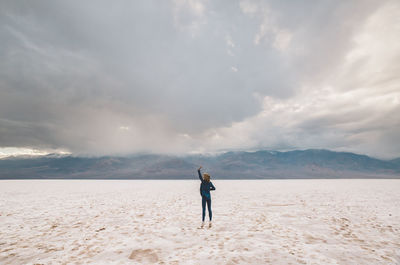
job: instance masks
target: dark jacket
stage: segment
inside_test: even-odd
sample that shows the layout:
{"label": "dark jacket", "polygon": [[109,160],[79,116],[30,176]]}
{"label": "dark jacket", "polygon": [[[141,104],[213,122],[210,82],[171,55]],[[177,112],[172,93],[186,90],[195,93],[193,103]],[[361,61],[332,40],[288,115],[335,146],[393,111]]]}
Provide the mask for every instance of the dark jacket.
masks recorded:
{"label": "dark jacket", "polygon": [[204,197],[208,199],[212,199],[211,198],[210,190],[214,190],[216,189],[210,180],[210,182],[208,182],[204,180],[200,171],[199,169],[198,171],[199,178],[201,181],[200,190],[200,194],[203,198]]}

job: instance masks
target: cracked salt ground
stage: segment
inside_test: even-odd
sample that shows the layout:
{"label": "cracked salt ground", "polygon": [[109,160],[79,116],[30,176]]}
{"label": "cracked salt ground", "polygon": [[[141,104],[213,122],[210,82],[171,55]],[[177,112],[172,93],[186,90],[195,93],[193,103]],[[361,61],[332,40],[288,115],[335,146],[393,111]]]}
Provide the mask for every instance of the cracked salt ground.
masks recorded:
{"label": "cracked salt ground", "polygon": [[197,229],[201,222],[201,199],[198,193],[199,181],[175,180],[168,181],[142,180],[2,180],[0,187],[0,264],[310,264],[400,264],[400,180],[214,180],[217,191],[213,193],[213,228]]}

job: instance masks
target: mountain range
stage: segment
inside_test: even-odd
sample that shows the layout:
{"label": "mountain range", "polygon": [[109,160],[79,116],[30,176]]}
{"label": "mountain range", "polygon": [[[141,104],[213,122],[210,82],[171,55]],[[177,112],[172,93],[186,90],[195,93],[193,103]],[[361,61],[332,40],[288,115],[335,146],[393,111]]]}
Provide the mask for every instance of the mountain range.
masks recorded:
{"label": "mountain range", "polygon": [[216,155],[191,155],[181,156],[150,154],[141,154],[126,156],[83,157],[51,155],[32,157],[9,157],[0,159],[0,179],[193,179],[197,178],[196,170],[201,164],[204,168],[204,172],[208,171],[214,179],[265,179],[322,178],[400,178],[400,158],[389,160],[383,160],[363,155],[346,152],[336,152],[327,150],[312,149],[308,150],[298,150],[285,152],[262,150],[254,152],[239,151],[235,152],[228,152]]}

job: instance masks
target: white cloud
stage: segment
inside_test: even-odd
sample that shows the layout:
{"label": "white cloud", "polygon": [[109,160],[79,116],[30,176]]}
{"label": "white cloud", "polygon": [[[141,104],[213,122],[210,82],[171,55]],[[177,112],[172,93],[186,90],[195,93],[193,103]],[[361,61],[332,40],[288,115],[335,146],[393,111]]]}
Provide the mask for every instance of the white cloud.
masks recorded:
{"label": "white cloud", "polygon": [[256,2],[252,1],[240,1],[240,7],[243,12],[244,13],[248,15],[255,15],[259,9],[258,4]]}
{"label": "white cloud", "polygon": [[251,17],[258,17],[261,21],[258,31],[254,37],[254,44],[259,46],[262,42],[269,44],[276,49],[281,52],[283,52],[287,50],[291,42],[292,36],[291,32],[278,24],[275,14],[271,7],[264,2],[245,1],[241,1],[240,6],[244,14],[248,15]]}
{"label": "white cloud", "polygon": [[292,37],[291,33],[286,30],[277,30],[275,33],[275,38],[273,43],[273,47],[282,52],[286,51],[289,47],[291,42]]}
{"label": "white cloud", "polygon": [[234,52],[233,51],[235,47],[235,43],[233,42],[232,38],[228,33],[225,37],[226,44],[227,48],[226,51],[229,56],[235,56]]}
{"label": "white cloud", "polygon": [[47,155],[53,153],[63,155],[71,154],[70,153],[64,150],[41,150],[30,148],[26,148],[6,147],[1,147],[0,150],[0,159],[3,158],[11,156],[22,156],[20,155],[27,156],[40,156]]}
{"label": "white cloud", "polygon": [[225,38],[226,42],[226,45],[231,48],[234,48],[235,46],[234,42],[233,42],[232,38],[228,33],[228,36],[227,34]]}
{"label": "white cloud", "polygon": [[188,32],[192,37],[196,37],[198,32],[207,22],[205,11],[206,10],[205,5],[206,1],[196,0],[173,0],[174,6],[173,10],[175,26],[180,30]]}
{"label": "white cloud", "polygon": [[[205,144],[206,148],[233,149],[264,148],[275,149],[316,148],[327,148],[365,153],[386,158],[398,156],[400,152],[400,146],[392,143],[398,141],[400,133],[400,92],[399,85],[400,67],[398,59],[400,55],[400,4],[390,3],[375,12],[367,21],[365,25],[354,37],[354,44],[335,71],[326,75],[324,80],[315,84],[311,81],[303,84],[297,95],[287,99],[279,99],[266,96],[263,103],[263,110],[257,115],[231,125],[211,131],[220,138],[209,137]],[[325,87],[318,87],[323,83]]]}
{"label": "white cloud", "polygon": [[123,131],[129,131],[130,129],[130,127],[128,126],[120,126],[119,129]]}

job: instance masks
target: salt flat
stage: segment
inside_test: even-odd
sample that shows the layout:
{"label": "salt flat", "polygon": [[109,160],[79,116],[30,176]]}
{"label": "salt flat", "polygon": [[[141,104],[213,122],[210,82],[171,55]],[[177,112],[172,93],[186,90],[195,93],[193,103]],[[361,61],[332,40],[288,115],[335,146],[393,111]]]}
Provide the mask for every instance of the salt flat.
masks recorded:
{"label": "salt flat", "polygon": [[400,264],[400,180],[212,180],[217,189],[213,194],[213,228],[198,229],[201,222],[201,198],[199,194],[199,181],[173,180],[1,180],[0,185],[0,264],[141,264],[145,263],[170,264]]}

